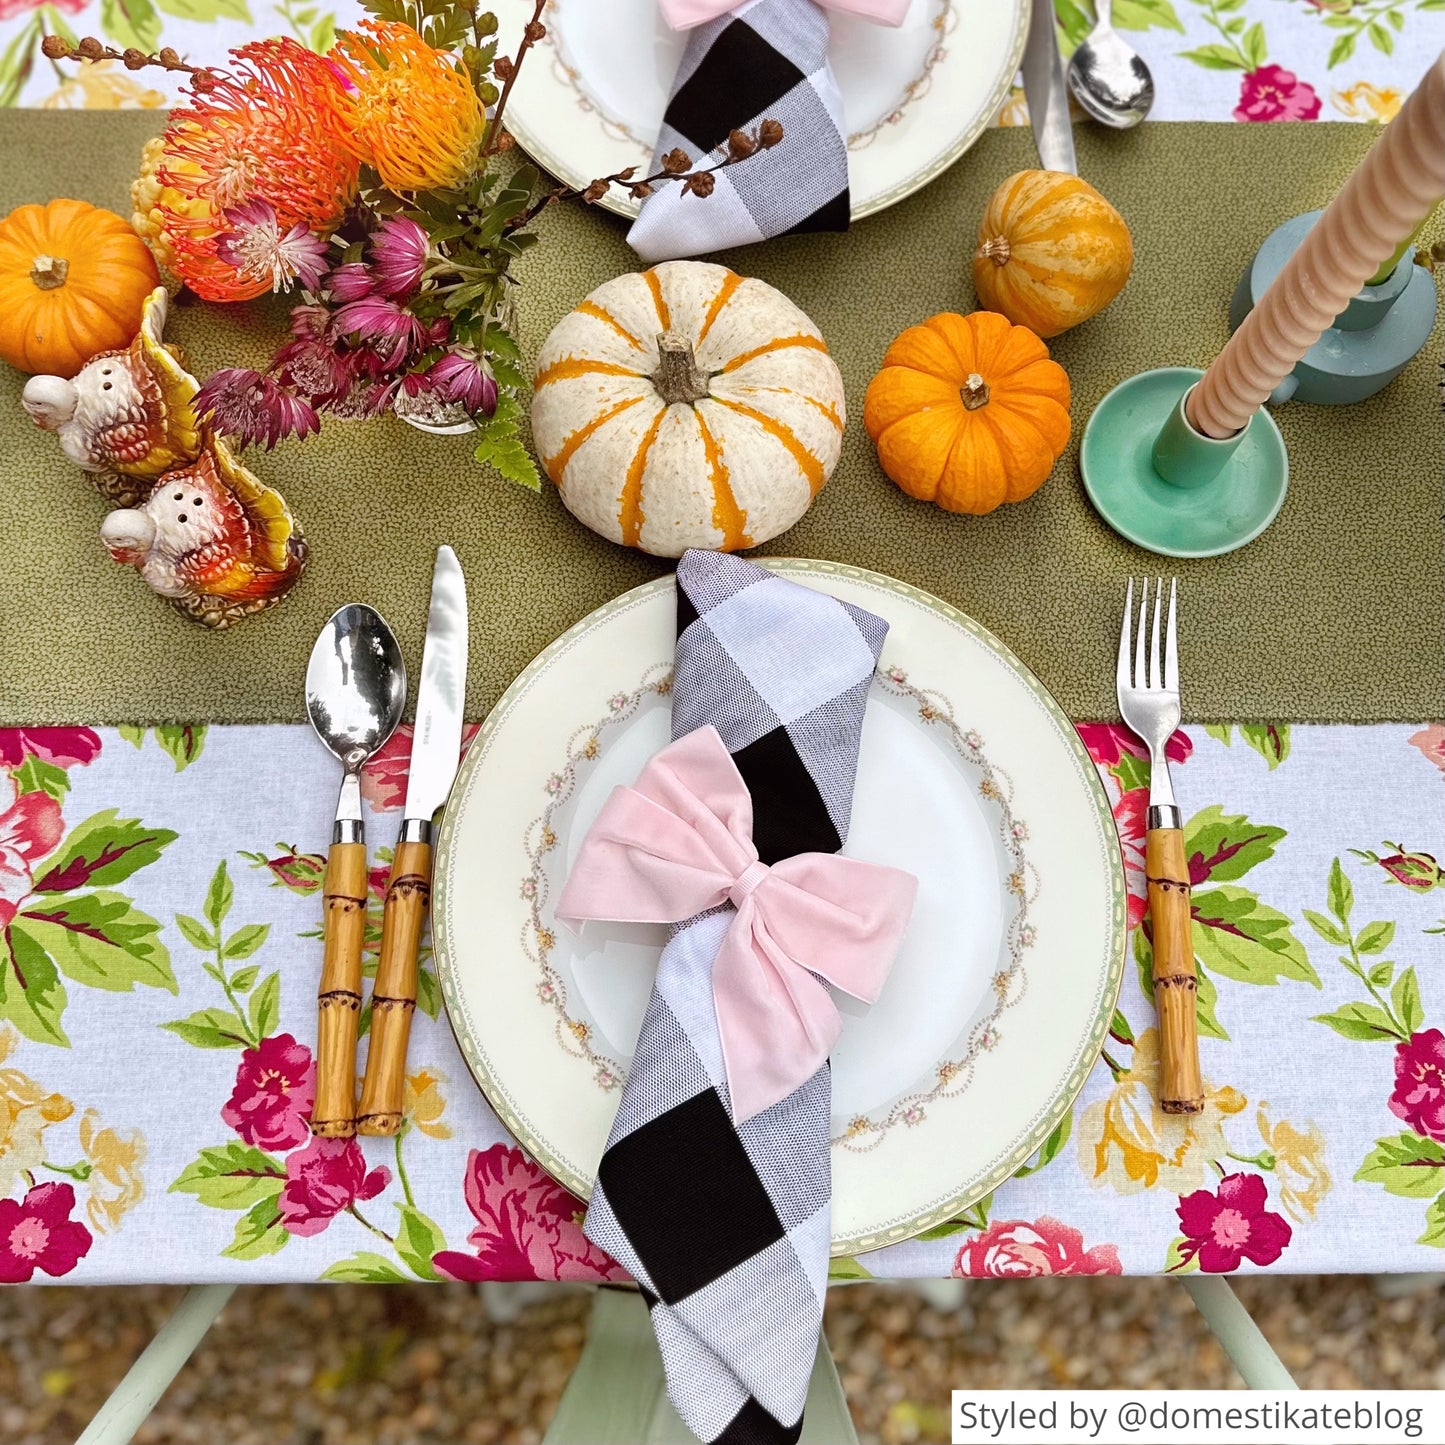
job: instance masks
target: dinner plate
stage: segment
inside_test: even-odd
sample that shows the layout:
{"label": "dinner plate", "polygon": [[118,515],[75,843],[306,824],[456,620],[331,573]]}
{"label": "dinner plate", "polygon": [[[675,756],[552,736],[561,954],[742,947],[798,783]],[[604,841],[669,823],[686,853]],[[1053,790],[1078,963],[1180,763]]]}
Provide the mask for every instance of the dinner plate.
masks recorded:
{"label": "dinner plate", "polygon": [[[1065,715],[1037,679],[990,633],[947,604],[884,576],[830,562],[767,559],[766,567],[886,617],[891,627],[869,698],[847,854],[911,870],[920,886],[905,944],[874,1007],[837,995],[844,1026],[833,1056],[833,1252],[852,1254],[908,1237],[953,1215],[998,1185],[1028,1159],[1063,1117],[1095,1060],[1116,1003],[1126,934],[1126,887],[1110,808],[1094,767]],[[668,738],[676,586],[669,576],[635,589],[594,612],[548,647],[512,684],[469,747],[441,825],[432,924],[445,1003],[467,1064],[502,1121],[553,1177],[580,1196],[588,1195],[621,1092],[666,931],[659,926],[587,924],[575,935],[556,922],[554,903],[584,834],[614,785],[631,781]]]}
{"label": "dinner plate", "polygon": [[[892,205],[940,175],[992,124],[1011,87],[1025,45],[1029,7],[1025,0],[913,0],[903,24],[896,30],[832,12],[829,58],[842,95],[847,126],[852,218],[856,220]],[[506,107],[506,126],[526,152],[551,173],[577,189],[633,164],[646,175],[670,88],[688,37],[666,27],[656,0],[551,0],[545,13],[546,35],[523,65]],[[504,53],[511,53],[534,8],[532,0],[503,0],[495,5]],[[599,204],[620,214],[634,217],[641,205],[615,186]]]}

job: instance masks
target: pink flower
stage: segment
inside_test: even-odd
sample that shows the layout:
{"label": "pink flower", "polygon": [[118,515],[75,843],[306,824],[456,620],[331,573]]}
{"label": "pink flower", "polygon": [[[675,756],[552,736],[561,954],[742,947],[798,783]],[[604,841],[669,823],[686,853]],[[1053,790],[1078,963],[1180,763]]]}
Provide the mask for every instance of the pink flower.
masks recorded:
{"label": "pink flower", "polygon": [[[4,21],[40,8],[47,3],[47,0],[0,0],[0,21]],[[55,0],[57,9],[73,15],[81,13],[90,0]]]}
{"label": "pink flower", "polygon": [[1124,865],[1128,895],[1128,925],[1132,928],[1142,922],[1148,908],[1145,851],[1147,825],[1148,788],[1137,788],[1121,792],[1113,810]]}
{"label": "pink flower", "polygon": [[391,216],[383,220],[370,239],[370,253],[377,290],[386,296],[400,299],[412,295],[419,285],[430,255],[430,241],[425,231],[413,221],[403,216]]}
{"label": "pink flower", "polygon": [[275,882],[293,892],[305,896],[319,892],[323,889],[327,858],[323,855],[298,852],[293,845],[274,858],[263,858],[253,854],[253,861],[262,862],[271,873]]}
{"label": "pink flower", "polygon": [[1245,1258],[1262,1267],[1276,1262],[1292,1238],[1292,1229],[1283,1216],[1267,1210],[1268,1198],[1264,1179],[1258,1174],[1234,1173],[1223,1178],[1216,1193],[1201,1189],[1182,1198],[1176,1210],[1186,1236],[1180,1252],[1185,1261],[1197,1258],[1200,1269],[1210,1273],[1232,1272]]}
{"label": "pink flower", "polygon": [[334,300],[344,303],[377,294],[376,280],[366,265],[360,262],[347,262],[334,269],[327,278],[326,289]]}
{"label": "pink flower", "polygon": [[223,222],[232,228],[216,235],[216,253],[223,262],[234,267],[244,280],[268,280],[273,292],[287,292],[298,279],[307,290],[316,291],[328,267],[328,244],[298,220],[283,234],[274,209],[266,200],[255,198],[223,211]]}
{"label": "pink flower", "polygon": [[[402,724],[363,767],[361,778],[361,794],[375,811],[394,811],[404,806],[414,728],[411,724]],[[462,756],[478,730],[478,724],[463,724]]]}
{"label": "pink flower", "polygon": [[16,797],[10,807],[0,814],[0,930],[7,928],[21,905],[31,893],[34,863],[48,855],[59,843],[64,831],[61,809],[57,801],[45,792],[31,792]]}
{"label": "pink flower", "polygon": [[280,381],[312,403],[323,404],[345,395],[353,384],[353,373],[345,360],[328,341],[301,337],[283,345],[273,356],[272,367]]}
{"label": "pink flower", "polygon": [[391,370],[403,364],[423,340],[424,330],[418,318],[396,302],[380,296],[368,296],[349,302],[338,309],[333,320],[333,333],[339,336],[349,336],[370,347],[386,369]]}
{"label": "pink flower", "polygon": [[314,1137],[306,1148],[289,1154],[286,1161],[287,1180],[277,1201],[283,1227],[291,1234],[307,1236],[322,1232],[336,1214],[352,1206],[355,1202],[369,1200],[383,1191],[391,1179],[390,1171],[383,1166],[367,1173],[364,1155],[356,1140]]}
{"label": "pink flower", "polygon": [[309,1135],[308,1121],[315,1095],[315,1068],[310,1050],[287,1033],[263,1039],[258,1047],[244,1049],[237,1073],[233,1092],[221,1112],[222,1119],[248,1144],[267,1150],[288,1150],[302,1143]]}
{"label": "pink flower", "polygon": [[1274,64],[1266,64],[1242,77],[1240,99],[1232,114],[1236,121],[1260,122],[1312,120],[1318,117],[1321,107],[1320,98],[1309,84],[1298,79],[1294,73]]}
{"label": "pink flower", "polygon": [[91,1248],[92,1235],[82,1223],[68,1218],[75,1204],[75,1193],[70,1183],[46,1183],[30,1188],[23,1200],[0,1199],[0,1284],[28,1283],[37,1268],[53,1278],[70,1273]]}
{"label": "pink flower", "polygon": [[1082,1232],[1046,1215],[1031,1223],[1023,1220],[994,1221],[984,1232],[967,1241],[957,1253],[952,1272],[955,1277],[986,1278],[1016,1278],[1049,1276],[1122,1274],[1122,1267],[1115,1244],[1104,1244],[1085,1250]]}
{"label": "pink flower", "polygon": [[1408,740],[1409,744],[1419,749],[1423,756],[1441,770],[1445,772],[1445,725],[1432,724],[1411,735]]}
{"label": "pink flower", "polygon": [[426,374],[446,399],[465,406],[469,413],[481,413],[490,416],[495,412],[498,396],[498,386],[482,361],[469,351],[458,349],[449,351],[433,364]]}
{"label": "pink flower", "polygon": [[320,430],[320,420],[314,408],[273,379],[247,368],[224,368],[213,373],[198,391],[195,401],[196,412],[216,431],[244,445],[261,441],[269,451],[283,438],[293,436],[301,438]]}
{"label": "pink flower", "polygon": [[[1099,765],[1107,767],[1118,763],[1122,754],[1128,754],[1141,759],[1148,758],[1148,749],[1132,731],[1121,724],[1106,723],[1076,724],[1076,729],[1092,759]],[[1183,731],[1176,731],[1167,742],[1165,749],[1167,760],[1177,763],[1185,762],[1192,755],[1192,741]]]}
{"label": "pink flower", "polygon": [[585,1237],[578,1221],[583,1204],[553,1181],[519,1149],[498,1143],[485,1151],[471,1150],[465,1182],[465,1201],[478,1223],[467,1239],[477,1252],[475,1256],[455,1251],[439,1251],[433,1258],[434,1267],[450,1278],[472,1282],[489,1279],[540,1280],[625,1281],[628,1277],[618,1264]]}
{"label": "pink flower", "polygon": [[1413,1035],[1410,1040],[1397,1044],[1395,1063],[1396,1084],[1389,1103],[1389,1110],[1417,1134],[1445,1143],[1445,1036],[1441,1030],[1433,1028]]}
{"label": "pink flower", "polygon": [[0,730],[0,766],[13,769],[21,765],[27,756],[32,755],[62,768],[88,764],[100,754],[102,744],[98,734],[88,727],[24,727]]}

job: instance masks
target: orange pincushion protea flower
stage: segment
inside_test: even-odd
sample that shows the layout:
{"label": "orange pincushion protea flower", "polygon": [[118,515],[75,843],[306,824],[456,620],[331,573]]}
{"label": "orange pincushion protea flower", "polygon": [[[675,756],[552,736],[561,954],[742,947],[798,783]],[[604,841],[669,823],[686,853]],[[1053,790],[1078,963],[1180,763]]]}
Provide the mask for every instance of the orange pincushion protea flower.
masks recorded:
{"label": "orange pincushion protea flower", "polygon": [[192,92],[189,106],[176,112],[163,138],[150,217],[173,254],[172,269],[202,298],[219,301],[245,300],[272,289],[269,277],[241,274],[217,254],[216,235],[228,229],[222,213],[247,201],[263,200],[272,207],[283,230],[298,222],[325,235],[339,223],[356,191],[358,164],[339,132],[338,113],[330,102],[342,89],[336,73],[326,60],[287,37],[252,43],[233,50],[234,72],[203,93]]}
{"label": "orange pincushion protea flower", "polygon": [[473,170],[487,120],[466,72],[451,55],[428,46],[409,25],[363,20],[359,32],[343,31],[329,57],[343,81],[329,96],[357,158],[375,169],[385,185],[395,190],[411,191],[458,186],[466,180]]}

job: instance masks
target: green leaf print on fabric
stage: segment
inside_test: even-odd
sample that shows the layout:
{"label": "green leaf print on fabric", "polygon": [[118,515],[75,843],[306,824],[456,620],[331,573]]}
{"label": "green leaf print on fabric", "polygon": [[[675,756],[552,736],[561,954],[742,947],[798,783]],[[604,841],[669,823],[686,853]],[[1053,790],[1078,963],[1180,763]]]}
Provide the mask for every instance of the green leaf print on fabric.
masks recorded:
{"label": "green leaf print on fabric", "polygon": [[203,1148],[197,1157],[170,1186],[170,1192],[190,1193],[207,1206],[229,1209],[249,1209],[263,1199],[275,1199],[285,1182],[285,1168],[282,1161],[263,1151],[238,1141],[218,1146]]}
{"label": "green leaf print on fabric", "polygon": [[42,946],[14,928],[7,930],[8,960],[0,956],[0,1017],[9,1020],[23,1036],[35,1042],[69,1047],[70,1041],[60,1022],[67,1002],[67,994],[56,967]]}
{"label": "green leaf print on fabric", "polygon": [[101,0],[100,18],[102,31],[121,49],[133,47],[149,53],[156,49],[161,36],[161,24],[152,0]]}
{"label": "green leaf print on fabric", "polygon": [[43,792],[58,801],[63,800],[70,787],[68,770],[31,753],[11,775],[18,796],[33,792]]}
{"label": "green leaf print on fabric", "polygon": [[446,1241],[443,1233],[433,1220],[410,1204],[398,1204],[400,1220],[395,1239],[395,1246],[399,1257],[416,1276],[425,1280],[434,1280],[438,1278],[432,1263],[433,1256],[446,1249]]}
{"label": "green leaf print on fabric", "polygon": [[164,725],[151,728],[132,726],[121,726],[117,730],[121,738],[141,750],[148,733],[152,734],[161,748],[172,758],[178,774],[201,756],[208,728],[204,725],[194,726]]}
{"label": "green leaf print on fabric", "polygon": [[1413,1133],[1405,1132],[1395,1136],[1378,1139],[1353,1178],[1358,1181],[1380,1183],[1390,1194],[1410,1198],[1430,1198],[1445,1189],[1445,1146]]}
{"label": "green leaf print on fabric", "polygon": [[1441,1193],[1426,1210],[1426,1229],[1417,1242],[1421,1244],[1445,1249],[1445,1193]]}
{"label": "green leaf print on fabric", "polygon": [[12,921],[10,933],[21,933],[50,957],[62,974],[76,982],[109,991],[125,992],[139,985],[163,988],[174,995],[179,989],[170,967],[168,951],[158,938],[160,923],[133,907],[128,897],[106,890],[36,901]]}
{"label": "green leaf print on fabric", "polygon": [[178,835],[171,830],[147,828],[137,819],[119,819],[115,808],[91,816],[71,831],[58,851],[36,872],[33,887],[40,893],[70,892],[85,887],[112,887],[157,860]]}
{"label": "green leaf print on fabric", "polygon": [[1245,983],[1274,985],[1283,979],[1301,981],[1320,987],[1320,982],[1286,915],[1266,905],[1247,889],[1227,885],[1193,894],[1192,934],[1197,957],[1213,972]]}
{"label": "green leaf print on fabric", "polygon": [[221,1251],[223,1256],[239,1260],[252,1260],[279,1252],[291,1239],[283,1224],[275,1196],[259,1200],[237,1223],[232,1243]]}
{"label": "green leaf print on fabric", "polygon": [[347,1259],[335,1262],[323,1270],[319,1278],[326,1281],[368,1283],[408,1283],[410,1277],[381,1255],[363,1251]]}

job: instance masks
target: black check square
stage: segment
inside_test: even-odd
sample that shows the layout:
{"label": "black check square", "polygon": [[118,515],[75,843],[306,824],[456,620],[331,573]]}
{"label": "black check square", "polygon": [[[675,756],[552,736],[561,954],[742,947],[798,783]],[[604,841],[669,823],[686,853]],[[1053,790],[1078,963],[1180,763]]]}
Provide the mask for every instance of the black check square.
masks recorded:
{"label": "black check square", "polygon": [[763,114],[806,77],[794,63],[742,20],[734,20],[719,34],[692,75],[678,89],[666,107],[665,122],[691,142],[699,153],[710,152],[722,143],[732,129],[744,127]]}
{"label": "black check square", "polygon": [[770,865],[801,852],[838,852],[843,844],[819,788],[802,760],[787,729],[780,726],[731,755],[754,801],[753,840],[762,863]]}
{"label": "black check square", "polygon": [[602,1157],[597,1178],[624,1233],[642,1243],[648,1273],[664,1304],[676,1303],[785,1237],[784,1228],[717,1092],[709,1088],[612,1143]]}

